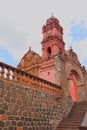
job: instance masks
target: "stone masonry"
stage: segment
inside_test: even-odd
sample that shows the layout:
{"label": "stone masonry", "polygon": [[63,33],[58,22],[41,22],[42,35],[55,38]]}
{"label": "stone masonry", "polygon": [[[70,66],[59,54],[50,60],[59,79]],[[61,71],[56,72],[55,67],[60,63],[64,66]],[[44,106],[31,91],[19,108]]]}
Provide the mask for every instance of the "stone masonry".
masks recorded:
{"label": "stone masonry", "polygon": [[73,102],[68,97],[68,100],[63,99],[65,98],[60,99],[56,99],[58,98],[54,95],[51,95],[34,89],[21,85],[14,83],[10,81],[2,80],[0,80],[0,130],[53,130],[57,127],[60,120],[68,114],[73,104]]}

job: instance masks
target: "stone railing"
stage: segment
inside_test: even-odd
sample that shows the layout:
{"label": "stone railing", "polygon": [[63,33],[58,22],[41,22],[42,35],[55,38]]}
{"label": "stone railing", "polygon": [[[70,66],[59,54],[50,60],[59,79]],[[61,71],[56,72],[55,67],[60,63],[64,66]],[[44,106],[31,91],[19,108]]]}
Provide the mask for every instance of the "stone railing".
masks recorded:
{"label": "stone railing", "polygon": [[61,86],[55,85],[57,84],[52,83],[40,78],[33,75],[20,70],[4,63],[0,62],[0,79],[6,80],[20,84],[25,86],[30,87],[34,89],[36,89],[40,91],[55,95],[59,97],[61,97],[62,91]]}

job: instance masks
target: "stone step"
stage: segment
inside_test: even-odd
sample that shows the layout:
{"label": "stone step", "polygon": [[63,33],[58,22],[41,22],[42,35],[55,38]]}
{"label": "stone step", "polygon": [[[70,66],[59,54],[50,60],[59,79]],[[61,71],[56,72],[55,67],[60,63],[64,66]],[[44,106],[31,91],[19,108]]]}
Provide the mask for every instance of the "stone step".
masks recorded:
{"label": "stone step", "polygon": [[73,126],[73,124],[77,126],[78,125],[80,125],[80,122],[75,123],[75,122],[70,123],[69,121],[69,123],[65,123],[67,124],[63,123],[58,126],[67,126],[67,125],[69,126]]}
{"label": "stone step", "polygon": [[76,122],[74,123],[82,122],[78,120],[77,122],[77,120],[69,121],[70,120],[66,121],[60,122],[60,124],[71,123]]}
{"label": "stone step", "polygon": [[81,126],[77,126],[73,125],[74,126],[60,126],[56,129],[59,130],[58,128],[76,128]]}
{"label": "stone step", "polygon": [[68,116],[69,117],[64,118],[59,124],[59,125],[56,130],[74,130],[79,127],[80,127],[81,124],[83,120],[85,114],[87,110],[87,102],[83,101],[85,102],[81,102],[75,103],[74,104]]}

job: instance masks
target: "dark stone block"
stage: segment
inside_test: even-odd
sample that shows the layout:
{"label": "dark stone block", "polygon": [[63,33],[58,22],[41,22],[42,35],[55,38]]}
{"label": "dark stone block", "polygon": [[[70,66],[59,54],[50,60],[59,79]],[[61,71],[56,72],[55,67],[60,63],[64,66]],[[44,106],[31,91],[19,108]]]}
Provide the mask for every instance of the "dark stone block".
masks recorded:
{"label": "dark stone block", "polygon": [[21,108],[21,111],[24,111],[25,110],[24,106],[21,106],[20,110]]}
{"label": "dark stone block", "polygon": [[5,114],[5,110],[1,109],[0,110],[0,114]]}
{"label": "dark stone block", "polygon": [[25,119],[25,117],[21,117],[21,120],[24,121]]}
{"label": "dark stone block", "polygon": [[12,91],[15,92],[17,92],[17,88],[14,86],[13,88],[12,86]]}
{"label": "dark stone block", "polygon": [[21,121],[17,123],[17,126],[23,126],[23,121],[22,123]]}
{"label": "dark stone block", "polygon": [[9,130],[14,130],[13,126],[11,126],[10,125]]}
{"label": "dark stone block", "polygon": [[0,127],[4,127],[5,123],[4,125],[4,121],[0,121]]}
{"label": "dark stone block", "polygon": [[3,102],[3,95],[0,95],[0,102]]}
{"label": "dark stone block", "polygon": [[8,110],[8,106],[7,103],[3,103],[3,107],[2,105],[3,109]]}
{"label": "dark stone block", "polygon": [[[21,107],[21,105],[17,104],[14,106],[14,109],[19,110]],[[20,109],[20,111],[21,111],[21,110]]]}
{"label": "dark stone block", "polygon": [[13,92],[13,98],[16,99],[17,97],[17,93]]}
{"label": "dark stone block", "polygon": [[2,82],[0,85],[1,90],[2,89],[6,88],[5,87],[5,86]]}
{"label": "dark stone block", "polygon": [[3,84],[4,82],[4,80],[0,79],[0,84]]}
{"label": "dark stone block", "polygon": [[23,116],[23,112],[21,111],[19,111],[18,114],[19,116]]}
{"label": "dark stone block", "polygon": [[6,127],[10,126],[10,121],[6,121]]}
{"label": "dark stone block", "polygon": [[31,128],[30,126],[28,130],[32,130],[32,126]]}
{"label": "dark stone block", "polygon": [[32,124],[29,122],[27,122],[26,126],[30,126]]}
{"label": "dark stone block", "polygon": [[36,127],[36,130],[38,130],[38,127]]}
{"label": "dark stone block", "polygon": [[11,101],[11,103],[15,103],[16,101],[16,99],[12,98]]}
{"label": "dark stone block", "polygon": [[22,101],[18,100],[17,99],[17,104],[20,105],[22,105]]}
{"label": "dark stone block", "polygon": [[8,120],[14,120],[14,116],[8,116]]}
{"label": "dark stone block", "polygon": [[23,104],[25,106],[27,106],[28,102],[27,104],[27,101],[24,101]]}
{"label": "dark stone block", "polygon": [[12,121],[11,125],[12,124],[14,126],[16,126],[16,121]]}
{"label": "dark stone block", "polygon": [[14,127],[14,130],[17,130],[17,127]]}
{"label": "dark stone block", "polygon": [[8,130],[8,128],[4,128],[3,130]]}
{"label": "dark stone block", "polygon": [[7,94],[7,96],[12,97],[12,92],[8,91]]}
{"label": "dark stone block", "polygon": [[8,86],[6,83],[6,90],[11,91],[11,87],[8,83]]}
{"label": "dark stone block", "polygon": [[25,118],[25,121],[29,121],[29,119],[27,118]]}
{"label": "dark stone block", "polygon": [[15,120],[18,121],[20,120],[20,117],[15,117]]}
{"label": "dark stone block", "polygon": [[12,115],[17,115],[17,110],[13,110],[12,113]]}
{"label": "dark stone block", "polygon": [[5,95],[4,96],[6,95],[6,91],[3,89],[2,88],[1,95]]}
{"label": "dark stone block", "polygon": [[23,116],[27,116],[27,112],[23,112]]}
{"label": "dark stone block", "polygon": [[[36,130],[34,126],[33,129],[34,130]],[[41,129],[40,128],[40,130],[41,130]]]}
{"label": "dark stone block", "polygon": [[10,102],[10,97],[8,96],[6,96],[5,99],[6,102]]}
{"label": "dark stone block", "polygon": [[31,122],[31,126],[35,125],[33,124],[35,123]]}
{"label": "dark stone block", "polygon": [[6,111],[6,115],[11,115],[11,111]]}
{"label": "dark stone block", "polygon": [[28,127],[23,127],[23,130],[28,130]]}
{"label": "dark stone block", "polygon": [[32,121],[31,117],[30,119],[29,117],[29,121]]}
{"label": "dark stone block", "polygon": [[27,123],[25,122],[23,122],[23,126],[27,126]]}

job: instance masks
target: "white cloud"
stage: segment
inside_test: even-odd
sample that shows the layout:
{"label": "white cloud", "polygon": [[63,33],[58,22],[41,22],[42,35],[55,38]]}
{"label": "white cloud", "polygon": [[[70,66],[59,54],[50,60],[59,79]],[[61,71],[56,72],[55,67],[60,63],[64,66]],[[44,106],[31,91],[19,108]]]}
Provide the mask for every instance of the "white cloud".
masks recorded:
{"label": "white cloud", "polygon": [[84,64],[85,63],[86,68],[87,66],[87,30],[86,25],[87,23],[85,23],[82,21],[77,22],[73,21],[72,24],[71,29],[70,27],[70,32],[67,34],[71,34],[69,36],[71,37],[71,41],[68,46],[69,46],[69,45],[73,47],[74,51],[78,54],[78,57],[81,63]]}
{"label": "white cloud", "polygon": [[0,24],[0,29],[1,27],[0,32],[0,47],[2,47],[8,50],[11,55],[13,55],[16,60],[20,60],[18,59],[21,58],[22,54],[22,52],[23,54],[28,46],[28,43],[26,41],[26,35],[23,33],[18,33],[18,32],[14,27],[12,28],[9,26],[5,26],[7,25]]}
{"label": "white cloud", "polygon": [[[20,59],[27,51],[30,45],[34,51],[41,54],[41,38],[42,40],[41,28],[46,21],[46,19],[50,17],[52,12],[53,12],[54,16],[58,18],[60,20],[60,24],[64,29],[64,40],[66,44],[66,48],[70,46],[72,41],[72,37],[70,36],[69,35],[71,26],[71,21],[75,21],[78,22],[82,20],[83,21],[86,23],[87,21],[87,17],[86,12],[87,8],[86,6],[87,0],[78,0],[65,0],[67,1],[61,0],[43,0],[45,1],[37,0],[38,1],[32,0],[14,0],[16,1],[8,0],[0,0],[0,22],[1,20],[0,27],[0,46],[4,46],[13,56],[16,59],[20,60]],[[82,43],[87,44],[85,43],[87,39],[84,40],[84,41],[79,44],[80,43],[76,43],[75,49],[78,51],[77,48],[77,44],[81,45],[80,46],[80,49],[83,50],[83,48]],[[86,58],[86,54],[83,54],[86,52],[82,52],[83,57],[80,59],[85,58]],[[87,24],[85,24],[85,27],[87,27]]]}

